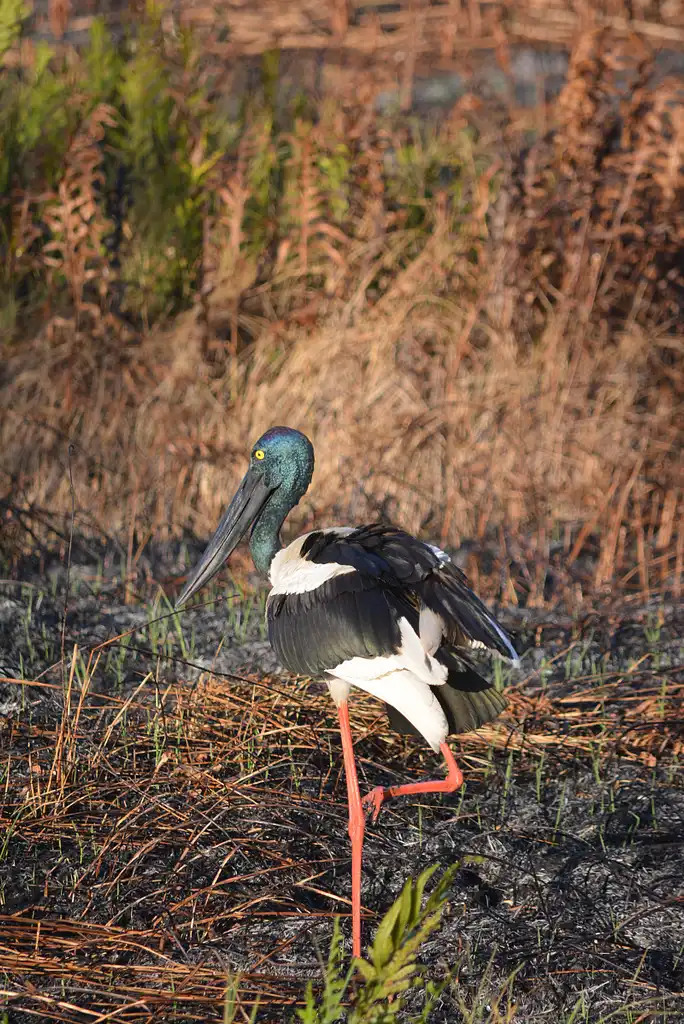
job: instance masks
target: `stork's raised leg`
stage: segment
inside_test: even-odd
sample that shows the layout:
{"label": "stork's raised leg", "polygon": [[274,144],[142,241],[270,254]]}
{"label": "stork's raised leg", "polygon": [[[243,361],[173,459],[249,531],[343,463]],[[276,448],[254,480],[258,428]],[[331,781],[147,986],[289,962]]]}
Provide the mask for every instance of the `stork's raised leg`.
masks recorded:
{"label": "stork's raised leg", "polygon": [[362,800],[363,811],[372,810],[372,821],[376,822],[385,798],[420,793],[430,793],[434,792],[449,793],[456,791],[463,783],[463,776],[447,743],[443,741],[440,745],[440,749],[447,763],[448,771],[446,778],[442,780],[435,780],[389,787],[387,788],[377,787],[370,791]]}
{"label": "stork's raised leg", "polygon": [[348,795],[349,817],[349,832],[352,850],[352,918],[353,956],[361,957],[361,882],[362,854],[365,823],[355,762],[349,718],[348,705],[346,701],[338,703],[338,709]]}

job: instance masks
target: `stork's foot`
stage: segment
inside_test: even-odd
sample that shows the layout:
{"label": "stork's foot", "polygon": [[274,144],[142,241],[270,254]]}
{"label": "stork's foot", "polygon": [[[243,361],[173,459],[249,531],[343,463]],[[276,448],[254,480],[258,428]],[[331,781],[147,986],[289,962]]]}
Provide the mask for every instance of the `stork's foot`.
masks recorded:
{"label": "stork's foot", "polygon": [[373,824],[377,821],[385,797],[391,795],[390,792],[381,786],[377,786],[362,798],[362,806],[363,810],[366,815],[370,812],[370,819]]}
{"label": "stork's foot", "polygon": [[413,783],[385,788],[381,787],[376,787],[367,794],[361,801],[364,813],[371,812],[371,822],[376,823],[384,800],[389,797],[422,793],[450,793],[456,791],[463,783],[463,776],[447,743],[442,741],[440,748],[447,764],[448,772],[445,779],[418,783]]}

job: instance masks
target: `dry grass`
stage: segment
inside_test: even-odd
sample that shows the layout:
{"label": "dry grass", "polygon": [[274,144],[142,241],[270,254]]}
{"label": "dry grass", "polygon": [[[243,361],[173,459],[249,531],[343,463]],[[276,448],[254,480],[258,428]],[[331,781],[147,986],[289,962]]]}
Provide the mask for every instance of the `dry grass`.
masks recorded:
{"label": "dry grass", "polygon": [[[5,275],[16,307],[30,295],[13,340],[2,340],[0,446],[1,543],[11,554],[34,549],[55,526],[66,546],[71,505],[68,458],[71,445],[77,532],[104,535],[126,552],[130,598],[139,559],[149,541],[210,533],[244,468],[246,451],[264,427],[283,422],[309,432],[318,454],[313,486],[287,528],[388,517],[449,547],[472,538],[494,559],[472,558],[467,568],[477,589],[506,603],[564,603],[568,623],[584,602],[621,589],[681,596],[684,574],[682,293],[684,124],[678,83],[650,84],[651,54],[635,36],[590,29],[577,39],[567,86],[557,104],[534,112],[539,132],[531,146],[514,111],[491,116],[470,96],[436,127],[376,116],[368,93],[277,124],[263,96],[223,148],[209,137],[204,67],[196,53],[180,66],[176,42],[151,35],[128,68],[126,103],[109,94],[88,110],[80,57],[47,89],[78,81],[61,169],[42,180],[28,160],[24,182],[0,208],[9,241]],[[347,909],[346,800],[329,701],[315,684],[259,678],[178,682],[163,659],[146,651],[145,674],[126,698],[112,694],[114,642],[62,667],[63,682],[4,680],[27,698],[20,716],[4,723],[2,868],[10,845],[27,853],[8,889],[22,904],[0,918],[0,969],[12,974],[0,999],[16,999],[39,1020],[219,1020],[229,952],[252,969],[239,980],[239,1013],[246,1020],[257,995],[279,1020],[302,994],[301,979],[319,968],[298,958],[296,982],[289,977],[288,950],[310,950],[310,930]],[[543,818],[533,842],[544,850],[562,842],[565,776],[595,777],[599,837],[604,803],[629,781],[599,781],[611,763],[652,782],[651,804],[677,779],[681,754],[681,666],[653,659],[588,673],[568,691],[544,688],[544,671],[512,688],[510,710],[497,723],[461,740],[470,790],[453,821],[490,839],[502,828],[512,779],[523,779]],[[388,738],[376,704],[361,697],[352,709],[362,771],[371,785],[387,772],[420,774],[429,764],[397,738]],[[532,901],[507,917],[514,955],[520,911],[541,980],[554,992],[592,915],[578,916],[565,946],[552,921],[542,937]],[[640,970],[659,934],[622,948],[633,910],[603,936],[621,992],[651,999],[667,971],[656,966],[641,990]],[[129,153],[130,207],[118,211],[105,201],[115,144]],[[151,104],[175,131],[154,135],[143,82],[161,82]],[[641,879],[640,906],[655,905],[665,921],[673,898],[652,894]],[[623,841],[653,838],[646,813]],[[606,964],[595,960],[577,984],[593,985]],[[409,92],[416,65],[407,61],[402,86]],[[335,4],[341,34],[350,5]],[[674,845],[666,823],[653,840]],[[456,8],[475,19],[479,4]]]}
{"label": "dry grass", "polygon": [[[401,0],[390,5],[349,0],[291,0],[285,6],[277,0],[260,0],[249,5],[233,0],[221,0],[210,5],[199,0],[186,0],[165,14],[170,23],[177,18],[179,26],[195,25],[207,31],[209,47],[223,58],[264,53],[265,49],[327,50],[349,56],[375,58],[377,73],[391,73],[390,67],[397,64],[407,79],[421,57],[434,60],[436,54],[444,68],[460,53],[503,45],[503,41],[569,45],[579,31],[606,26],[626,37],[635,27],[655,44],[675,47],[684,43],[680,12],[676,4],[642,4],[636,9],[624,0],[578,7],[572,0],[515,0],[496,5],[484,0],[471,0],[467,4],[445,3],[435,0]],[[81,1],[49,0],[47,14],[37,18],[37,26],[44,31],[49,27],[56,39],[69,31],[83,31],[92,21],[94,4]],[[109,24],[124,23],[139,12],[134,4],[98,3],[95,10],[107,13]]]}
{"label": "dry grass", "polygon": [[[196,684],[162,682],[157,664],[157,687],[148,675],[126,699],[98,692],[96,684],[115,639],[84,656],[74,648],[61,719],[43,719],[37,696],[52,684],[27,684],[36,712],[9,724],[3,740],[11,755],[4,778],[3,819],[11,849],[50,850],[47,873],[28,862],[16,870],[31,874],[53,909],[46,919],[27,908],[0,916],[0,966],[13,980],[1,993],[46,1020],[111,1019],[218,1020],[226,981],[225,967],[211,962],[210,950],[234,939],[254,968],[239,978],[238,1007],[244,1015],[257,999],[270,1020],[302,998],[302,976],[319,977],[315,964],[299,965],[295,981],[282,966],[288,947],[319,919],[347,913],[347,900],[327,880],[338,864],[345,865],[345,792],[337,750],[337,730],[324,689],[307,681],[234,677],[219,679],[206,672]],[[574,692],[563,699],[546,692],[528,695],[528,678],[509,690],[511,706],[497,723],[460,739],[460,756],[475,794],[493,782],[506,755],[518,778],[536,774],[538,796],[549,780],[573,772],[578,764],[592,762],[597,776],[618,756],[626,774],[630,760],[645,767],[676,765],[684,752],[679,729],[682,697],[681,666],[672,668],[666,696],[652,654],[630,669],[573,679]],[[405,760],[405,741],[388,736],[377,702],[360,694],[351,711],[359,751],[362,776]],[[581,648],[571,643],[546,666],[550,672],[573,659]],[[481,813],[472,795],[456,813],[461,822]],[[565,826],[561,806],[545,841],[552,846]],[[431,770],[422,754],[414,753],[409,771]],[[324,821],[324,829],[311,831],[300,816]],[[48,978],[61,979],[63,999],[45,982]],[[259,923],[275,922],[270,945]],[[507,769],[500,812],[504,813],[509,776]],[[282,934],[281,924],[288,918],[298,925]],[[26,680],[1,680],[25,689]]]}
{"label": "dry grass", "polygon": [[[497,538],[502,560],[522,563],[529,603],[543,603],[544,576],[535,568],[559,553],[565,598],[573,606],[590,590],[619,582],[681,594],[684,554],[681,453],[684,437],[681,315],[684,188],[684,109],[677,81],[649,85],[653,59],[644,41],[591,30],[577,39],[567,86],[543,122],[555,126],[521,154],[514,124],[485,131],[468,97],[438,126],[425,130],[376,116],[368,106],[340,104],[276,130],[267,108],[248,113],[233,150],[211,153],[205,128],[189,126],[187,217],[204,231],[200,265],[186,268],[179,295],[196,297],[194,308],[150,330],[143,327],[177,270],[158,276],[184,253],[155,246],[139,210],[121,224],[124,257],[140,274],[127,283],[120,264],[103,267],[103,241],[109,224],[98,204],[97,154],[114,112],[101,104],[81,123],[66,154],[64,179],[43,199],[29,192],[8,209],[23,281],[42,275],[57,307],[33,339],[4,351],[0,471],[9,509],[44,508],[61,515],[71,510],[66,447],[73,445],[79,524],[122,539],[135,559],[150,538],[210,532],[242,471],[249,444],[269,425],[282,422],[309,432],[317,450],[313,490],[294,517],[296,524],[389,516],[406,527],[456,547],[463,538]],[[179,117],[179,88],[204,81],[198,56],[188,58],[174,93],[177,54],[169,53],[169,87],[159,95]],[[109,311],[121,289],[140,297],[128,325]],[[591,563],[578,582],[566,573],[587,555]],[[516,589],[504,579],[501,597],[516,601]],[[140,133],[149,119],[143,104],[135,115]],[[150,73],[142,57],[129,75]],[[41,247],[46,224],[56,239]]]}
{"label": "dry grass", "polygon": [[[70,503],[65,461],[68,440],[76,444],[75,473],[79,517],[106,533],[136,531],[136,549],[152,532],[163,538],[190,526],[199,533],[209,533],[243,471],[245,453],[254,439],[274,421],[305,429],[314,441],[318,460],[311,493],[294,519],[299,522],[362,521],[386,514],[411,531],[428,532],[450,546],[503,526],[518,536],[532,535],[532,551],[547,561],[551,544],[560,540],[572,562],[600,534],[600,551],[592,583],[600,585],[622,576],[638,561],[641,588],[681,581],[682,510],[681,467],[682,420],[676,412],[681,396],[682,339],[665,330],[647,332],[635,325],[603,344],[599,327],[570,320],[561,333],[555,316],[540,344],[519,346],[489,326],[487,344],[474,345],[472,335],[478,302],[462,309],[456,298],[427,295],[427,282],[440,271],[439,255],[422,254],[420,267],[410,268],[411,294],[392,289],[378,309],[358,314],[351,325],[337,312],[316,330],[266,330],[234,372],[216,379],[198,349],[196,328],[177,327],[107,357],[98,351],[95,371],[81,355],[85,336],[69,330],[63,340],[43,348],[40,366],[26,365],[26,351],[15,358],[3,431],[3,464],[13,482],[13,501],[67,511]],[[657,365],[671,365],[670,376],[654,380]]]}

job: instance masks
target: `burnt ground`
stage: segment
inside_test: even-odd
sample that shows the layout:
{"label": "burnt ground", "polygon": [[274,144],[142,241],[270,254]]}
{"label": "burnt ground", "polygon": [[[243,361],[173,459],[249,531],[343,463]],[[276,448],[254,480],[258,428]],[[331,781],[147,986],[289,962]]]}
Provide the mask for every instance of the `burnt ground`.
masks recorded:
{"label": "burnt ground", "polygon": [[[84,557],[72,569],[61,669],[64,566],[23,566],[21,582],[0,581],[0,705],[2,832],[0,839],[0,963],[7,1021],[219,1021],[227,973],[241,972],[239,1017],[259,997],[258,1021],[290,1021],[307,979],[319,983],[335,914],[348,914],[350,889],[345,790],[335,713],[322,684],[281,674],[262,633],[263,593],[195,607],[176,618],[152,582],[124,585],[107,557],[98,565]],[[430,977],[455,972],[429,1021],[684,1021],[684,791],[683,776],[684,611],[668,600],[624,600],[581,620],[551,610],[503,610],[502,617],[524,653],[519,671],[490,666],[511,695],[511,706],[496,724],[455,741],[467,782],[459,794],[390,801],[367,831],[364,874],[367,938],[406,880],[432,863],[459,863],[442,926],[421,952]],[[443,767],[418,742],[391,734],[376,702],[359,695],[351,711],[362,785],[428,778]],[[419,990],[409,999],[405,1019],[423,1003]],[[349,949],[349,920],[342,921]]]}

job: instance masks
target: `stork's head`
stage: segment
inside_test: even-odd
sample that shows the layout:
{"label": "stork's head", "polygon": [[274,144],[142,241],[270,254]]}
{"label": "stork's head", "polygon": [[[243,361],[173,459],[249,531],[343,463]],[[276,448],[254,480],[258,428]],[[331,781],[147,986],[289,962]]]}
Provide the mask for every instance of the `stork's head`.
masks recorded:
{"label": "stork's head", "polygon": [[184,589],[176,603],[176,608],[180,607],[218,572],[247,531],[262,525],[259,552],[253,546],[253,554],[258,565],[259,554],[265,565],[277,547],[279,528],[288,512],[298,503],[310,484],[314,466],[313,446],[307,437],[298,430],[285,427],[272,427],[261,436],[251,450],[249,467],[204,554],[192,572]]}
{"label": "stork's head", "polygon": [[248,473],[263,481],[270,491],[283,488],[284,495],[292,499],[291,508],[297,503],[306,491],[311,481],[314,465],[314,451],[310,440],[300,431],[286,427],[272,427],[262,435],[252,448]]}

